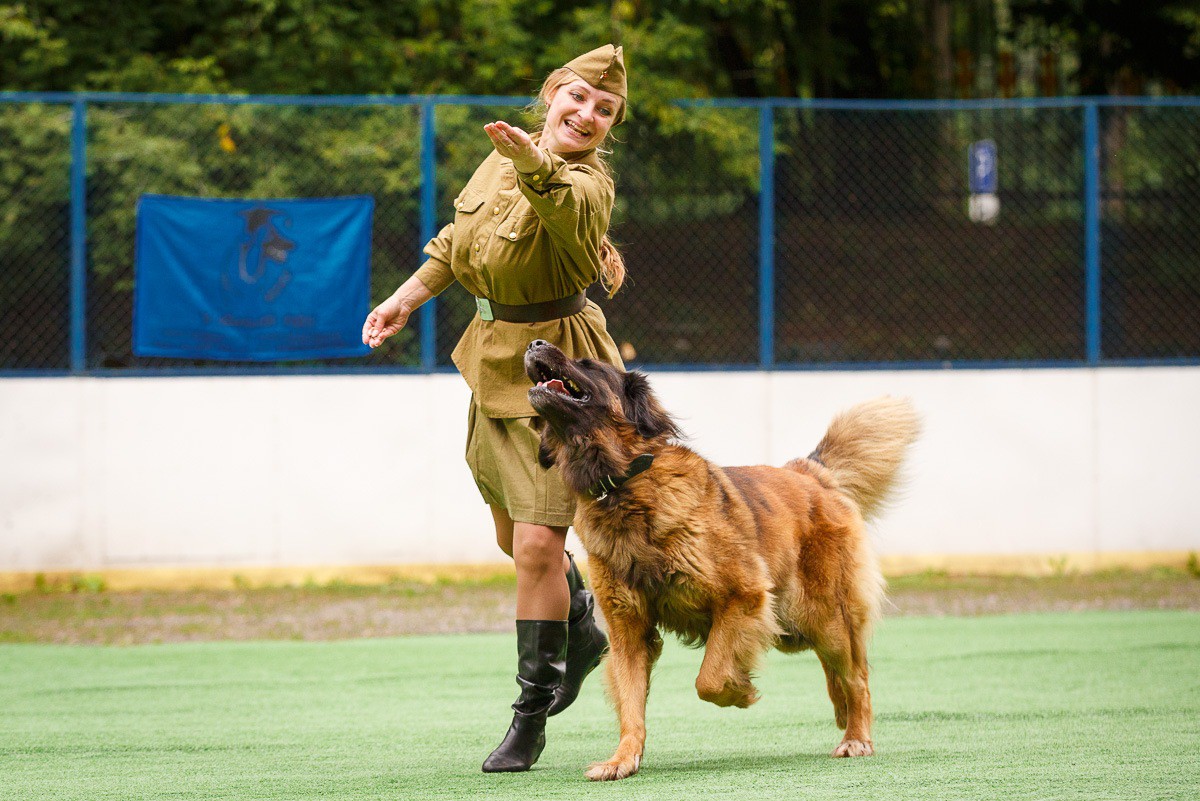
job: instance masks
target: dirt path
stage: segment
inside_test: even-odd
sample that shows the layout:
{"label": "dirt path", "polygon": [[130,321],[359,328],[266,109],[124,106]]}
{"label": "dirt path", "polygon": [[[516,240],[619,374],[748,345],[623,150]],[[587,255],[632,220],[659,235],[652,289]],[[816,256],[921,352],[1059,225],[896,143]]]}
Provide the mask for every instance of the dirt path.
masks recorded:
{"label": "dirt path", "polygon": [[[23,642],[129,644],[221,640],[323,640],[433,633],[511,631],[515,612],[515,583],[507,578],[483,582],[436,584],[405,582],[373,587],[340,586],[209,591],[149,592],[40,592],[0,596],[0,643]],[[1182,609],[1200,611],[1200,578],[1186,572],[1161,570],[1047,578],[914,576],[892,579],[886,616],[999,614],[1020,612],[1107,609]]]}

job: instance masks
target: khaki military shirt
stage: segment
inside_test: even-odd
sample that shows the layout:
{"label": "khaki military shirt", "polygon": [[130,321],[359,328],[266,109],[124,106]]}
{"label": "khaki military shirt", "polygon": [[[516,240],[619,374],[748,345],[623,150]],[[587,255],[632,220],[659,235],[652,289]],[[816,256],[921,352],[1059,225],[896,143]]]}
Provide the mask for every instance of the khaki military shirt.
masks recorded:
{"label": "khaki military shirt", "polygon": [[[454,203],[455,219],[423,248],[430,257],[415,275],[436,296],[457,280],[473,295],[511,306],[551,301],[583,291],[599,278],[601,239],[607,230],[614,201],[614,186],[592,150],[567,159],[543,149],[543,164],[534,174],[518,174],[511,160],[494,152],[481,164]],[[501,418],[535,416],[526,396],[532,384],[524,372],[523,357],[531,340],[544,339],[574,358],[591,357],[622,367],[619,353],[606,328],[604,314],[590,299],[581,313],[542,323],[516,323],[483,320],[477,312],[451,355],[486,416]]]}

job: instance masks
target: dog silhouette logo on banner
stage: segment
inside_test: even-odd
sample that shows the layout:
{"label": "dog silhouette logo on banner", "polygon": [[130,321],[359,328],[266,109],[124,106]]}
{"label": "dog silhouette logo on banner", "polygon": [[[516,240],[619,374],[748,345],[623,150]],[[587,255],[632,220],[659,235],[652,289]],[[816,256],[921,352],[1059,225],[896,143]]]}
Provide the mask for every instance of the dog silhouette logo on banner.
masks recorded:
{"label": "dog silhouette logo on banner", "polygon": [[245,234],[239,248],[236,269],[227,269],[221,276],[222,292],[229,306],[229,325],[239,316],[238,310],[253,311],[261,309],[263,303],[271,304],[283,293],[293,276],[286,264],[289,256],[296,247],[296,242],[285,237],[280,231],[292,227],[292,218],[281,211],[261,205],[238,213],[245,219]]}
{"label": "dog silhouette logo on banner", "polygon": [[234,361],[267,361],[359,356],[370,351],[361,342],[361,321],[368,307],[373,198],[365,196],[294,200],[228,200],[146,195],[138,200],[133,347],[135,355]]}

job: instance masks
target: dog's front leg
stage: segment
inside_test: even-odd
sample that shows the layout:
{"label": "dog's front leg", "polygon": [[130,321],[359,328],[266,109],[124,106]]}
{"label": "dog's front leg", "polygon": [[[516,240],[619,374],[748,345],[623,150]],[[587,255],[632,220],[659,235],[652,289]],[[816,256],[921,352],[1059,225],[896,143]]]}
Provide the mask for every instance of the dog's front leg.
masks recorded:
{"label": "dog's front leg", "polygon": [[700,699],[722,706],[748,707],[760,699],[750,677],[761,653],[769,647],[774,637],[774,626],[770,613],[769,595],[764,592],[722,599],[712,611],[712,623],[706,644],[705,655],[695,684]]}
{"label": "dog's front leg", "polygon": [[600,581],[595,581],[596,594],[609,625],[610,651],[607,662],[607,674],[609,687],[619,719],[620,737],[617,749],[609,760],[592,764],[586,771],[587,778],[594,781],[618,780],[631,776],[639,770],[646,737],[645,712],[651,671],[662,650],[662,641],[645,611],[645,605],[632,598],[622,598],[616,602]]}
{"label": "dog's front leg", "polygon": [[619,718],[620,737],[617,749],[608,761],[595,763],[588,768],[585,776],[594,781],[618,780],[632,775],[638,772],[646,738],[645,713],[651,670],[661,651],[662,643],[655,629],[636,619],[624,619],[609,616],[611,648],[607,666],[609,686]]}

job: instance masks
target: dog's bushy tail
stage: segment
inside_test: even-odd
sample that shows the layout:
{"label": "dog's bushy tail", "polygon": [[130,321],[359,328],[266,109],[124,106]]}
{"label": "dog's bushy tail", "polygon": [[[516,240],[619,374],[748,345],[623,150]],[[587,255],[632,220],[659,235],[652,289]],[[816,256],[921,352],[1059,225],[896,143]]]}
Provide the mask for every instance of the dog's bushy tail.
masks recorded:
{"label": "dog's bushy tail", "polygon": [[837,488],[848,496],[856,503],[863,518],[869,520],[882,509],[897,483],[900,468],[907,450],[920,433],[920,418],[909,399],[884,396],[855,406],[835,416],[826,433],[812,454],[806,459],[795,460],[787,466],[803,470],[803,465],[811,460],[824,465]]}

